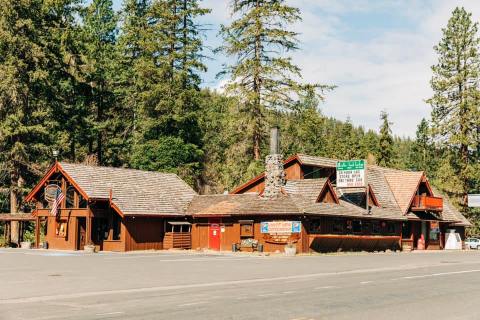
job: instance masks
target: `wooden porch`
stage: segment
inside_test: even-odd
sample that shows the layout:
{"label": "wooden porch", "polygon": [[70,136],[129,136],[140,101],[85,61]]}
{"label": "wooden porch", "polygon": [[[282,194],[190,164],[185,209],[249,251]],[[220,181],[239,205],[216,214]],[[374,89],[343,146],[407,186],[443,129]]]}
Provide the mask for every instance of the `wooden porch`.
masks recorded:
{"label": "wooden porch", "polygon": [[412,202],[411,209],[413,211],[432,211],[439,212],[443,211],[443,200],[441,197],[437,197],[424,195],[415,195]]}

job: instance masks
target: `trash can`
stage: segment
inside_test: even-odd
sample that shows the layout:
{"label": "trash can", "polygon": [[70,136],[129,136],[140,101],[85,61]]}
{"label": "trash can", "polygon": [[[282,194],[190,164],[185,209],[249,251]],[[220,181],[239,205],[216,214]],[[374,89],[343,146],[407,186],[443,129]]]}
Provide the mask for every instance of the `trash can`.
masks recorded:
{"label": "trash can", "polygon": [[237,250],[237,246],[234,242],[234,244],[232,244],[232,252],[236,252]]}
{"label": "trash can", "polygon": [[46,241],[45,240],[42,244],[42,248],[44,249],[48,249],[48,242]]}
{"label": "trash can", "polygon": [[258,244],[257,247],[257,251],[259,252],[263,252],[264,248],[263,244]]}

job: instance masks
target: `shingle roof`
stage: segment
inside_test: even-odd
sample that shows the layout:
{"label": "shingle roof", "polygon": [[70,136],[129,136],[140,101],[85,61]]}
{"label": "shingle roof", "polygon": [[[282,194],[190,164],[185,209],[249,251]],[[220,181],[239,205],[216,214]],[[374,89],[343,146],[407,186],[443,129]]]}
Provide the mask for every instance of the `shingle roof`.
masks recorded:
{"label": "shingle roof", "polygon": [[387,181],[398,205],[400,208],[403,214],[407,213],[410,207],[411,201],[417,189],[422,177],[424,173],[423,172],[405,171],[391,169],[387,169],[383,168],[385,178]]}
{"label": "shingle roof", "polygon": [[443,220],[450,221],[454,222],[454,225],[463,226],[472,226],[471,222],[466,219],[461,213],[460,211],[455,208],[446,195],[440,193],[436,188],[432,187],[433,192],[437,196],[441,196],[443,199],[443,209],[442,216]]}
{"label": "shingle roof", "polygon": [[315,202],[328,179],[326,178],[321,178],[317,179],[307,179],[291,180],[287,180],[284,190],[289,194],[294,194],[301,195],[305,198],[313,202]]}
{"label": "shingle roof", "polygon": [[298,214],[351,217],[375,219],[404,220],[407,219],[396,212],[380,209],[374,209],[369,213],[363,208],[342,200],[340,204],[316,202],[317,198],[328,179],[324,178],[322,179],[288,180],[284,189],[285,194],[277,198],[267,199],[254,193],[219,195],[201,195],[195,196],[187,210],[187,214],[191,214],[195,216],[242,215],[293,215]]}
{"label": "shingle roof", "polygon": [[90,198],[99,199],[109,199],[110,190],[112,190],[112,202],[121,210],[124,215],[184,215],[186,207],[196,192],[175,174],[145,171],[129,169],[95,166],[91,166],[61,162],[60,166]]}
{"label": "shingle roof", "polygon": [[187,214],[197,215],[195,216],[204,215],[267,215],[272,214],[279,215],[298,214],[302,212],[292,197],[285,195],[280,196],[276,198],[267,199],[253,193],[248,193],[244,194],[210,195],[198,195],[194,197],[187,209]]}
{"label": "shingle roof", "polygon": [[335,168],[338,161],[337,159],[327,158],[323,157],[313,156],[302,154],[297,154],[297,156],[301,163],[305,165],[319,166]]}
{"label": "shingle roof", "polygon": [[[411,200],[415,193],[419,183],[424,173],[420,171],[407,171],[388,168],[372,165],[367,165],[367,179],[369,184],[372,188],[381,207],[372,207],[372,214],[384,215],[394,217],[401,218],[408,212]],[[442,219],[446,221],[457,221],[454,225],[471,226],[470,222],[454,207],[446,196],[441,194],[436,190],[433,192],[443,197],[444,208],[442,214]],[[303,164],[315,166],[331,167],[335,167],[338,160],[321,157],[311,156],[301,154],[297,155]],[[359,200],[361,196],[354,190],[345,191],[347,195],[342,197],[337,190],[336,192],[340,199],[352,201]]]}

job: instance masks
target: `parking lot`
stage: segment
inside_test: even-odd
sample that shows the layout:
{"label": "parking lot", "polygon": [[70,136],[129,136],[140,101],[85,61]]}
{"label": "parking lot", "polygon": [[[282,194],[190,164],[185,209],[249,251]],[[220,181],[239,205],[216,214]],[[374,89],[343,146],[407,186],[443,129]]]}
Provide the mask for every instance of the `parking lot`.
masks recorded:
{"label": "parking lot", "polygon": [[0,319],[239,319],[386,319],[480,319],[480,251],[446,252],[323,255],[290,257],[276,256],[254,256],[242,254],[212,254],[188,252],[159,252],[86,254],[75,252],[3,249],[0,253]]}

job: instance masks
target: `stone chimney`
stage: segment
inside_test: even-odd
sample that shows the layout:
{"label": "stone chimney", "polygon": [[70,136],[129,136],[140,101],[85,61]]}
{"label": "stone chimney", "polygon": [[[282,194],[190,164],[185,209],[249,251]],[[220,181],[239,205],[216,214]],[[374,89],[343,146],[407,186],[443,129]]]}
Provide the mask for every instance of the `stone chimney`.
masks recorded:
{"label": "stone chimney", "polygon": [[264,195],[265,199],[278,197],[282,193],[282,189],[285,184],[285,174],[283,164],[283,158],[279,151],[279,131],[278,127],[274,127],[271,129],[270,142],[270,154],[266,157],[265,164],[266,169],[265,176],[265,184]]}

